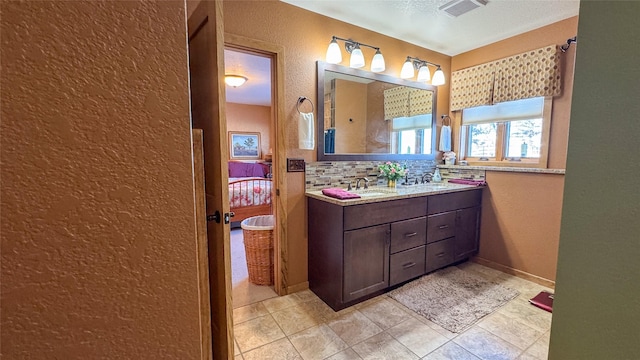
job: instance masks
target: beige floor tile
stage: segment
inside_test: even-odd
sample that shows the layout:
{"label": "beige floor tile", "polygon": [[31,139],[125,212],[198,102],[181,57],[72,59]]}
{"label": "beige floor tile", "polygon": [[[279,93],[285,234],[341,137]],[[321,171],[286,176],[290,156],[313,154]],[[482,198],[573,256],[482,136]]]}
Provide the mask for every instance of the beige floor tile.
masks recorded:
{"label": "beige floor tile", "polygon": [[280,327],[287,336],[315,326],[322,322],[314,313],[308,311],[305,308],[295,305],[273,313],[271,314]]}
{"label": "beige floor tile", "polygon": [[447,338],[448,339],[452,339],[459,335],[458,334],[450,331],[437,324],[433,322],[421,315],[416,313],[413,313],[413,317],[419,321],[425,324],[431,328],[436,331],[441,335]]}
{"label": "beige floor tile", "polygon": [[373,298],[371,298],[367,300],[357,304],[353,306],[355,309],[359,309],[363,307],[370,306],[370,305],[380,301],[384,298],[386,298],[386,296],[380,295],[382,296],[377,296]]}
{"label": "beige floor tile", "polygon": [[301,303],[298,305],[306,311],[313,314],[319,319],[323,322],[327,322],[336,318],[342,315],[355,310],[354,306],[346,309],[336,312],[318,298],[314,298]]}
{"label": "beige floor tile", "polygon": [[285,335],[271,315],[266,315],[242,323],[234,327],[234,332],[235,338],[242,353],[245,353],[251,350],[285,337]]}
{"label": "beige floor tile", "polygon": [[381,297],[381,301],[374,302],[359,308],[359,311],[384,330],[394,326],[412,317],[410,315],[390,301],[385,298],[387,297]]}
{"label": "beige floor tile", "polygon": [[453,340],[457,344],[461,346],[471,353],[482,359],[489,360],[515,360],[522,352],[520,349],[491,333],[475,325]]}
{"label": "beige floor tile", "polygon": [[358,343],[383,331],[374,323],[360,312],[356,310],[342,315],[330,321],[328,325],[338,336],[350,346]]}
{"label": "beige floor tile", "polygon": [[494,313],[477,324],[486,330],[503,339],[523,350],[533,344],[544,332],[535,329],[527,325],[521,321],[512,317],[507,316],[501,313]]}
{"label": "beige floor tile", "polygon": [[545,332],[549,330],[551,326],[552,314],[546,311],[524,302],[513,300],[508,303],[496,312],[519,320],[539,331]]}
{"label": "beige floor tile", "polygon": [[422,357],[433,351],[450,340],[448,339],[430,327],[414,318],[409,318],[409,319],[385,331],[392,336],[403,345],[420,357]]}
{"label": "beige floor tile", "polygon": [[263,304],[267,309],[270,313],[273,313],[287,308],[296,305],[300,303],[300,301],[297,296],[291,295],[284,296],[273,298],[263,301]]}
{"label": "beige floor tile", "polygon": [[233,318],[234,326],[241,323],[258,317],[267,315],[268,311],[261,302],[253,304],[234,309],[233,312]]}
{"label": "beige floor tile", "polygon": [[549,342],[549,338],[550,332],[548,332],[541,337],[523,353],[520,359],[534,359],[545,360],[548,358]]}
{"label": "beige floor tile", "polygon": [[460,264],[456,266],[463,270],[468,271],[472,271],[481,275],[487,279],[493,279],[505,273],[479,264],[469,261]]}
{"label": "beige floor tile", "polygon": [[234,356],[234,360],[244,360],[244,358],[242,357],[243,356],[239,354]]}
{"label": "beige floor tile", "polygon": [[349,348],[347,349],[342,351],[326,359],[327,360],[353,360],[362,359],[353,349]]}
{"label": "beige floor tile", "polygon": [[284,338],[252,350],[243,354],[245,360],[301,360],[302,358],[288,339]]}
{"label": "beige floor tile", "polygon": [[441,347],[432,352],[423,358],[422,360],[479,360],[479,358],[469,352],[454,342],[450,341]]}
{"label": "beige floor tile", "polygon": [[325,324],[313,327],[290,336],[290,340],[294,346],[305,360],[324,359],[348,348],[347,344]]}
{"label": "beige floor tile", "polygon": [[239,348],[237,344],[237,342],[234,338],[234,355],[236,355],[236,356],[240,354],[241,353]]}
{"label": "beige floor tile", "polygon": [[314,299],[318,299],[318,298],[311,290],[307,289],[291,294],[295,297],[300,301],[308,301]]}
{"label": "beige floor tile", "polygon": [[392,359],[396,360],[413,359],[419,359],[419,357],[401,344],[390,335],[386,333],[380,333],[357,344],[352,347],[354,351],[364,359]]}

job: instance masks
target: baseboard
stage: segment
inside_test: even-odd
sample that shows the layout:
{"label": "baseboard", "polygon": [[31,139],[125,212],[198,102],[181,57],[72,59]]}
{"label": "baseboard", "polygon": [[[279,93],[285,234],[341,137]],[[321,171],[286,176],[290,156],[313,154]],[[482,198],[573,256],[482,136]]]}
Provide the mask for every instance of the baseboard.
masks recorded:
{"label": "baseboard", "polygon": [[540,285],[554,289],[555,287],[555,281],[554,281],[516,269],[492,261],[477,257],[474,257],[470,260],[484,266],[518,277],[522,278],[526,280],[531,281]]}
{"label": "baseboard", "polygon": [[293,285],[287,287],[287,294],[290,294],[308,289],[309,287],[309,282],[307,281],[305,282]]}

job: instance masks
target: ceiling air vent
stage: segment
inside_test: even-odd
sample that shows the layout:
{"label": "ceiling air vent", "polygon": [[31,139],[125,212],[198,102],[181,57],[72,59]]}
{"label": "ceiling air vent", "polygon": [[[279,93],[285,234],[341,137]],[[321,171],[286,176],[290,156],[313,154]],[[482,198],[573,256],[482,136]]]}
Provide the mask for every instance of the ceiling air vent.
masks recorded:
{"label": "ceiling air vent", "polygon": [[452,17],[457,17],[481,6],[485,6],[488,2],[488,0],[453,0],[439,7],[439,10],[443,11],[448,15]]}

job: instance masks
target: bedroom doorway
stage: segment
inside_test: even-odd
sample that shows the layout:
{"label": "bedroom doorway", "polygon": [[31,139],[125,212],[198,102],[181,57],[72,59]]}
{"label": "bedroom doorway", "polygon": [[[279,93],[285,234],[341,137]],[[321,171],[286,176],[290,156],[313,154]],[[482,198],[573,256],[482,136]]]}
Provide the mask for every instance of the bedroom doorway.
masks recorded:
{"label": "bedroom doorway", "polygon": [[[256,266],[248,266],[247,254],[249,253],[249,265],[256,262],[255,256],[246,251],[245,234],[240,224],[243,220],[260,216],[273,216],[275,225],[278,215],[276,210],[277,188],[275,181],[279,178],[277,168],[278,159],[273,156],[277,153],[276,132],[277,117],[276,104],[276,74],[274,60],[275,54],[243,45],[236,42],[230,43],[227,37],[224,51],[226,76],[232,75],[242,84],[226,82],[226,122],[230,149],[228,162],[229,176],[229,193],[231,211],[235,213],[230,229],[231,274],[233,308],[238,308],[278,296],[282,281],[282,276],[273,276],[273,282],[264,282],[264,273],[261,281],[256,281],[256,270]],[[275,275],[280,269],[281,260],[277,232],[274,228],[274,248],[272,261]],[[249,277],[251,271],[255,272]]]}

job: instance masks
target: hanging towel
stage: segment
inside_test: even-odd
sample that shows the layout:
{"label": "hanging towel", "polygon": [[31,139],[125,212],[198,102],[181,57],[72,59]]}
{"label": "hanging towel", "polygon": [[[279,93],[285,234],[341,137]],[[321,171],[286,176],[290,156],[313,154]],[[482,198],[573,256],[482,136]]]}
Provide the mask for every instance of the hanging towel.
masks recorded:
{"label": "hanging towel", "polygon": [[299,149],[313,150],[315,146],[314,121],[314,117],[313,113],[300,113],[299,126],[298,130],[299,142]]}
{"label": "hanging towel", "polygon": [[443,125],[441,129],[439,146],[439,150],[444,152],[445,151],[450,151],[451,149],[451,127],[447,125]]}

